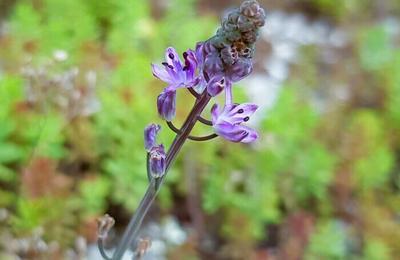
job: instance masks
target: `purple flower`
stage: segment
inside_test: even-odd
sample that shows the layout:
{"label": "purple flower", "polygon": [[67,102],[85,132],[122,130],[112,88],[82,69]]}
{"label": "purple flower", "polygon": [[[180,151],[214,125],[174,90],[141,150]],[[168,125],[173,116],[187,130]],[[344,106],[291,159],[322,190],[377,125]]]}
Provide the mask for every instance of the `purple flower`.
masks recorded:
{"label": "purple flower", "polygon": [[199,43],[196,46],[196,59],[198,64],[200,79],[200,83],[196,89],[197,91],[202,92],[206,87],[208,92],[211,96],[215,96],[222,92],[223,89],[227,86],[231,86],[233,82],[237,82],[249,75],[253,69],[252,61],[250,57],[251,49],[247,48],[241,50],[240,55],[236,47],[225,47],[219,51],[212,45],[210,41]]}
{"label": "purple flower", "polygon": [[246,103],[244,104],[226,104],[223,110],[220,111],[219,107],[216,103],[211,109],[212,119],[213,126],[215,131],[218,135],[223,137],[228,140],[234,142],[238,142],[249,143],[254,141],[259,137],[256,131],[248,127],[240,125],[244,122],[247,122],[252,114],[257,110],[258,106],[254,104]]}
{"label": "purple flower", "polygon": [[247,76],[252,72],[253,68],[252,60],[249,58],[240,58],[235,61],[235,63],[228,67],[226,72],[227,78],[233,82],[237,82],[241,80]]}
{"label": "purple flower", "polygon": [[159,178],[163,176],[165,172],[166,168],[166,156],[164,148],[163,144],[156,146],[152,147],[149,153],[149,167],[150,175],[154,178]]}
{"label": "purple flower", "polygon": [[173,89],[184,87],[192,87],[198,84],[199,79],[197,78],[195,74],[197,67],[197,62],[195,54],[191,49],[183,53],[184,63],[182,63],[177,53],[174,48],[170,47],[166,49],[165,57],[166,61],[162,63],[163,67],[156,65],[152,64],[152,71],[154,76],[163,81],[169,84],[168,88]]}
{"label": "purple flower", "polygon": [[161,126],[157,124],[151,124],[147,126],[144,131],[144,138],[145,148],[148,152],[150,151],[152,147],[156,146],[156,139],[157,135],[161,128]]}
{"label": "purple flower", "polygon": [[157,106],[159,115],[164,119],[168,121],[170,121],[175,117],[176,105],[176,91],[167,88],[158,96],[157,101]]}
{"label": "purple flower", "polygon": [[196,71],[198,64],[195,53],[191,50],[189,50],[183,53],[184,62],[183,64],[174,48],[170,47],[166,49],[165,57],[166,61],[162,63],[163,67],[152,64],[153,75],[169,85],[158,97],[157,102],[158,111],[161,117],[170,122],[175,117],[176,97],[176,89],[193,87],[199,84],[200,78],[196,76]]}
{"label": "purple flower", "polygon": [[208,82],[207,87],[207,91],[211,96],[215,96],[222,92],[226,87],[230,87],[231,83],[230,81],[226,80],[224,76],[220,74],[218,74],[215,76]]}

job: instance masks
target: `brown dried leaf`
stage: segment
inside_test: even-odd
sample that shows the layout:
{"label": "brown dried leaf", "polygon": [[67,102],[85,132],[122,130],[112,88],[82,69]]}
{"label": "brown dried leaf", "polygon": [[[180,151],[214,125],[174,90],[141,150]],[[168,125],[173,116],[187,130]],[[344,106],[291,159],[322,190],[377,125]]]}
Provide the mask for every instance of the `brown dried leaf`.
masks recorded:
{"label": "brown dried leaf", "polygon": [[57,196],[62,197],[68,194],[72,184],[72,180],[68,177],[56,171],[56,163],[52,160],[48,158],[35,158],[30,164],[23,172],[22,181],[22,189],[29,197],[34,198],[38,198],[48,196]]}

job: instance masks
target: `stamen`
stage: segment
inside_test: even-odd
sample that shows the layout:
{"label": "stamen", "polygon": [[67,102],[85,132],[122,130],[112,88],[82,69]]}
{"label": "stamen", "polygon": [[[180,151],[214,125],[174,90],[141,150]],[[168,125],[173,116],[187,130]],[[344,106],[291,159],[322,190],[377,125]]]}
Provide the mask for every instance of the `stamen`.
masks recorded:
{"label": "stamen", "polygon": [[239,114],[244,113],[244,110],[243,109],[239,109],[238,112]]}
{"label": "stamen", "polygon": [[174,68],[175,67],[171,65],[166,62],[162,62],[164,63],[160,63],[166,67],[170,68],[172,71]]}
{"label": "stamen", "polygon": [[224,84],[225,83],[225,79],[223,77],[220,82],[222,84]]}
{"label": "stamen", "polygon": [[163,62],[162,65],[163,65],[173,70],[174,70],[174,67],[166,62]]}
{"label": "stamen", "polygon": [[206,81],[209,82],[210,80],[209,76],[207,72],[203,71],[203,74]]}
{"label": "stamen", "polygon": [[184,51],[183,56],[185,60],[188,56],[188,53],[186,52],[185,53]]}
{"label": "stamen", "polygon": [[171,53],[168,54],[168,55],[170,59],[174,59],[174,55]]}
{"label": "stamen", "polygon": [[249,121],[250,118],[248,116],[243,119],[244,121],[245,122]]}

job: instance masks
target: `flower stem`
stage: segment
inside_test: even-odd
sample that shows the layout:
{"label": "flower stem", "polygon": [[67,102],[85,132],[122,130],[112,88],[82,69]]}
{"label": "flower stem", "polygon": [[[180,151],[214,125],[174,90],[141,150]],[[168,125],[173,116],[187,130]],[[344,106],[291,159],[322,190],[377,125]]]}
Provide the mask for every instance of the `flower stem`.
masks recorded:
{"label": "flower stem", "polygon": [[161,187],[170,167],[176,158],[177,155],[185,142],[188,138],[193,128],[202,112],[209,102],[211,98],[205,90],[204,93],[197,99],[195,104],[183,125],[170,147],[166,156],[166,170],[164,175],[157,180],[158,184],[156,186],[156,179],[152,178],[147,190],[138,207],[131,219],[128,226],[125,231],[121,240],[117,247],[112,259],[115,260],[120,260],[129,246],[137,239],[138,233],[144,218],[146,215],[156,196]]}

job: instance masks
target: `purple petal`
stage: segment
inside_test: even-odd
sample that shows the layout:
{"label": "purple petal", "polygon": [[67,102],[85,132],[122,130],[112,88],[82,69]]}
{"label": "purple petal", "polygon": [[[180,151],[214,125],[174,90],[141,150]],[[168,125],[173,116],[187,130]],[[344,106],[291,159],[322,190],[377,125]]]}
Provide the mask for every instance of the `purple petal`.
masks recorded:
{"label": "purple petal", "polygon": [[173,82],[173,81],[170,74],[165,67],[161,67],[157,65],[152,64],[152,72],[154,76],[163,81],[169,84],[172,84]]}
{"label": "purple petal", "polygon": [[226,83],[226,79],[221,75],[223,74],[218,74],[212,78],[207,85],[207,90],[208,92],[211,96],[215,96],[222,92],[225,87]]}
{"label": "purple petal", "polygon": [[236,63],[229,67],[227,71],[227,75],[231,81],[235,82],[239,81],[247,76],[252,72],[253,68],[252,62],[251,59],[247,58],[241,58],[236,61]]}
{"label": "purple petal", "polygon": [[212,45],[210,41],[205,41],[207,42],[200,42],[196,44],[196,48],[195,52],[197,60],[200,66],[202,67],[202,66],[205,62],[206,57],[210,54],[213,53],[217,52],[216,51],[215,47]]}
{"label": "purple petal", "polygon": [[258,139],[259,136],[257,132],[253,129],[246,126],[239,126],[242,127],[244,131],[245,130],[247,134],[245,138],[240,141],[243,143],[249,143],[253,142]]}
{"label": "purple petal", "polygon": [[219,112],[219,106],[218,104],[214,104],[212,108],[211,107],[211,111],[212,121],[213,125],[216,124],[220,113]]}
{"label": "purple petal", "polygon": [[157,135],[161,128],[161,126],[157,124],[151,124],[147,126],[144,131],[144,138],[145,148],[148,152],[152,147],[156,146],[156,139]]}
{"label": "purple petal", "polygon": [[246,103],[244,104],[227,106],[223,113],[221,114],[220,119],[221,120],[228,122],[231,124],[238,124],[249,121],[251,115],[258,109],[258,105],[250,103]]}
{"label": "purple petal", "polygon": [[213,126],[215,130],[216,133],[220,136],[230,141],[234,142],[238,142],[249,143],[255,141],[258,137],[258,136],[257,132],[250,128],[245,126],[238,125],[234,125],[224,122],[226,123],[221,123]]}
{"label": "purple petal", "polygon": [[211,75],[214,75],[222,73],[224,71],[224,67],[221,58],[220,58],[218,53],[210,53],[205,59],[205,61],[203,69],[205,73],[207,73],[211,78]]}
{"label": "purple petal", "polygon": [[192,50],[188,49],[184,54],[185,65],[183,69],[184,72],[185,70],[186,77],[186,81],[189,82],[193,81],[198,62],[197,61],[195,54]]}
{"label": "purple petal", "polygon": [[166,88],[158,97],[157,100],[157,106],[159,115],[164,119],[168,121],[170,121],[175,117],[176,103],[176,92],[175,90]]}
{"label": "purple petal", "polygon": [[175,71],[182,71],[182,64],[178,54],[177,54],[176,50],[172,47],[168,47],[166,50],[165,57],[165,59],[168,64],[173,66]]}

